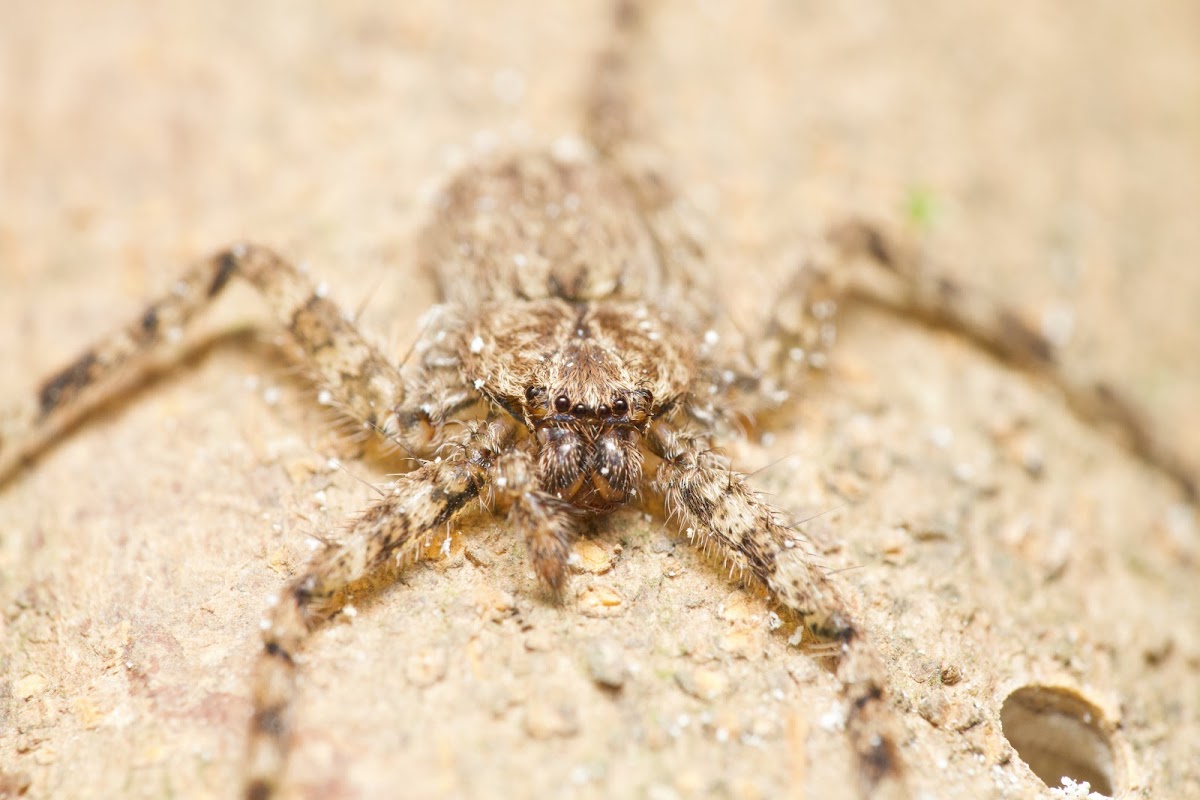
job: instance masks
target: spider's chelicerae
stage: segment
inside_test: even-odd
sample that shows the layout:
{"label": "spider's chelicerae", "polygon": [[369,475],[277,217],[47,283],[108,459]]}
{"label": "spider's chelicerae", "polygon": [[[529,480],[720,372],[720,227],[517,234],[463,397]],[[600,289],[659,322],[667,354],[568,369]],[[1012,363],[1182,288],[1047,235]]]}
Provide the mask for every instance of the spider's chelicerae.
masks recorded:
{"label": "spider's chelicerae", "polygon": [[824,366],[840,302],[851,293],[957,330],[997,354],[1057,380],[1073,403],[1094,417],[1118,419],[1141,455],[1183,475],[1106,387],[1072,384],[1056,375],[1049,343],[1016,319],[923,269],[916,259],[868,225],[848,222],[833,229],[825,247],[799,270],[749,349],[726,345],[705,280],[705,255],[681,219],[675,191],[632,143],[624,85],[638,14],[630,4],[619,4],[614,33],[588,91],[582,141],[493,159],[464,170],[441,192],[423,239],[423,259],[435,273],[443,301],[428,316],[412,359],[397,365],[368,342],[348,316],[286,259],[265,247],[237,243],[191,268],[131,325],[99,343],[45,381],[25,411],[7,418],[0,434],[0,475],[24,462],[117,385],[117,380],[172,339],[234,279],[254,285],[303,353],[323,400],[381,439],[422,460],[286,585],[264,626],[264,646],[254,678],[245,796],[267,798],[278,790],[288,754],[297,654],[349,585],[418,548],[427,536],[475,502],[504,515],[525,545],[538,579],[556,593],[564,587],[572,546],[586,519],[632,503],[664,508],[669,522],[761,585],[835,656],[848,710],[846,725],[866,790],[905,792],[900,730],[889,704],[886,670],[831,575],[811,557],[807,541],[713,448],[721,431],[788,406],[810,370]]}

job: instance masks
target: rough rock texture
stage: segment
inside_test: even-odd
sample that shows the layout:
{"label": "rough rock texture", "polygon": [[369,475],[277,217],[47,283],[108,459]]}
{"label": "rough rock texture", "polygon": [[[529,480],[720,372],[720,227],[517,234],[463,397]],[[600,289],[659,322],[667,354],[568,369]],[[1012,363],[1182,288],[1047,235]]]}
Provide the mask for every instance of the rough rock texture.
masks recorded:
{"label": "rough rock texture", "polygon": [[[737,323],[750,329],[807,238],[846,212],[870,213],[908,229],[955,274],[1060,329],[1073,322],[1063,359],[1127,387],[1187,452],[1198,453],[1200,253],[1200,12],[1193,2],[1054,4],[1036,2],[814,3],[664,2],[636,70],[643,124],[710,225],[716,267]],[[98,3],[0,2],[0,402],[14,399],[100,334],[126,321],[190,259],[236,237],[251,236],[303,261],[401,353],[433,291],[411,262],[428,192],[477,147],[549,141],[576,128],[576,95],[597,42],[602,5],[590,3]],[[1008,693],[1036,683],[1068,687],[1094,704],[1094,725],[1112,745],[1116,785],[1134,797],[1200,797],[1200,534],[1173,487],[1066,412],[1052,392],[951,338],[866,310],[845,318],[834,366],[783,431],[729,447],[760,487],[807,524],[855,594],[892,671],[916,784],[931,797],[1030,797],[1046,791],[1005,740],[998,719]],[[300,797],[446,797],[852,797],[835,679],[820,661],[791,648],[760,596],[742,591],[659,522],[632,511],[615,515],[580,552],[582,568],[561,607],[545,598],[504,526],[477,514],[453,528],[448,553],[406,570],[316,637],[306,656],[292,788]],[[344,452],[306,386],[289,373],[257,301],[243,289],[209,315],[183,359],[107,407],[0,492],[0,797],[230,797],[235,785],[248,706],[247,678],[265,602],[309,554],[311,539],[363,506],[382,465],[348,458],[348,474],[325,463]]]}

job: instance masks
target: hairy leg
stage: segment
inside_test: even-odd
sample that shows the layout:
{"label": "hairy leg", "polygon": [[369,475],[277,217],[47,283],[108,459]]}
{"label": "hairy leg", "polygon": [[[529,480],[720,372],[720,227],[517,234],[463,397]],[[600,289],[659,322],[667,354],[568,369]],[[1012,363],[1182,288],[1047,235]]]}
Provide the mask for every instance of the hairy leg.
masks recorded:
{"label": "hairy leg", "polygon": [[565,585],[572,544],[577,537],[576,516],[570,505],[539,488],[535,459],[524,450],[515,450],[501,457],[497,464],[491,487],[495,496],[500,502],[509,504],[509,521],[524,541],[532,566],[539,579],[555,594],[559,594]]}
{"label": "hairy leg", "polygon": [[696,392],[689,400],[689,413],[702,421],[736,410],[752,417],[780,410],[801,393],[812,372],[824,368],[836,339],[836,317],[846,302],[863,302],[960,336],[991,355],[1058,388],[1072,412],[1089,425],[1114,431],[1134,454],[1175,481],[1192,503],[1200,497],[1200,465],[1188,461],[1160,436],[1137,409],[1111,384],[1081,374],[1060,362],[1053,343],[1015,311],[928,266],[911,248],[883,233],[879,227],[856,219],[831,227],[824,249],[803,264],[784,285],[763,329],[746,354],[713,354],[705,370],[714,389],[710,396]]}
{"label": "hairy leg", "polygon": [[634,117],[629,88],[632,68],[632,51],[644,27],[646,10],[643,2],[636,0],[614,0],[609,10],[609,31],[603,47],[597,55],[584,99],[582,130],[585,137],[599,153],[610,157],[635,138]]}
{"label": "hairy leg", "polygon": [[874,268],[846,286],[853,297],[962,336],[995,357],[1052,384],[1061,392],[1069,408],[1085,423],[1115,432],[1132,453],[1176,482],[1191,503],[1200,499],[1200,465],[1178,453],[1152,426],[1141,411],[1112,384],[1078,372],[1059,360],[1053,343],[1018,314],[931,267],[912,248],[883,232],[879,227],[858,219],[834,226],[827,237],[843,270],[862,263]]}
{"label": "hairy leg", "polygon": [[899,726],[888,698],[887,673],[882,661],[849,610],[841,591],[823,567],[805,553],[806,540],[784,524],[782,513],[763,500],[749,486],[744,476],[731,470],[726,459],[708,449],[705,440],[659,425],[651,430],[650,445],[663,460],[654,479],[654,488],[662,497],[669,516],[687,533],[689,539],[706,549],[712,546],[741,572],[747,572],[767,588],[774,599],[796,614],[812,633],[839,646],[837,673],[848,704],[847,731],[860,766],[864,792],[879,796],[907,796],[897,739]]}
{"label": "hairy leg", "polygon": [[247,769],[245,791],[246,800],[264,800],[276,794],[286,765],[292,728],[291,707],[295,681],[296,655],[318,623],[327,617],[340,591],[395,559],[410,554],[423,535],[442,526],[481,492],[490,479],[498,455],[511,441],[512,425],[493,423],[474,423],[446,448],[447,455],[402,476],[391,491],[351,523],[342,542],[327,546],[286,589],[264,624],[264,648],[256,667],[252,693],[254,708],[247,745]]}
{"label": "hairy leg", "polygon": [[836,316],[847,287],[847,276],[844,271],[827,268],[815,260],[803,264],[783,287],[750,357],[755,369],[755,379],[744,383],[752,392],[747,400],[760,408],[773,408],[781,406],[802,391],[805,381],[814,370],[822,370],[828,363],[830,350],[836,341]]}
{"label": "hairy leg", "polygon": [[96,343],[65,368],[50,376],[22,406],[0,413],[0,482],[8,478],[23,461],[30,460],[101,401],[110,397],[181,338],[195,316],[210,305],[234,277],[242,277],[258,290],[279,322],[285,326],[305,356],[305,361],[327,404],[339,408],[348,418],[408,449],[425,449],[437,436],[412,422],[426,420],[438,429],[447,412],[467,403],[465,388],[427,379],[424,371],[406,381],[417,391],[407,391],[403,374],[371,345],[342,311],[290,263],[269,249],[251,245],[237,245],[213,254],[184,273],[166,295],[149,305],[137,320]]}

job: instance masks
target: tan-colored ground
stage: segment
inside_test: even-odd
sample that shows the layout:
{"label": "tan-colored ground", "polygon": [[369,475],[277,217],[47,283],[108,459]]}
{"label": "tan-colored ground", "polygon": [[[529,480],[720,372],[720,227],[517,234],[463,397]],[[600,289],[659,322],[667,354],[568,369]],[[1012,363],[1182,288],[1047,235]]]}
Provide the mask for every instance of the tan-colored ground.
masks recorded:
{"label": "tan-colored ground", "polygon": [[[637,69],[642,120],[711,226],[715,265],[739,324],[751,328],[805,239],[845,212],[869,213],[911,228],[955,274],[1036,315],[1075,321],[1064,359],[1123,385],[1186,452],[1199,453],[1200,269],[1200,11],[1194,2],[752,3],[667,1],[651,20],[652,45]],[[306,262],[370,326],[403,348],[433,293],[411,264],[427,190],[487,140],[544,142],[576,128],[576,97],[601,31],[599,3],[186,3],[5,2],[0,8],[0,402],[11,402],[99,335],[124,322],[188,260],[236,237],[251,236]],[[1119,760],[1117,785],[1134,797],[1200,797],[1200,538],[1174,488],[1066,412],[1050,391],[954,340],[871,311],[845,317],[835,367],[773,441],[729,445],[760,487],[800,518],[827,511],[808,526],[861,601],[862,613],[891,667],[915,784],[929,797],[1029,797],[1047,791],[1012,753],[997,720],[1008,692],[1041,681],[1075,688],[1100,708]],[[413,568],[316,637],[305,659],[293,788],[299,797],[851,797],[834,676],[767,628],[767,604],[743,593],[658,521],[622,512],[579,552],[586,568],[561,607],[545,599],[504,525],[473,515],[454,528],[450,554]],[[306,389],[283,369],[255,298],[239,290],[206,321],[197,354],[103,411],[0,492],[0,791],[59,798],[232,796],[248,711],[247,680],[265,600],[308,555],[309,532],[329,529],[367,501],[369,489],[324,462],[340,450]],[[354,476],[379,480],[379,464],[351,461]]]}

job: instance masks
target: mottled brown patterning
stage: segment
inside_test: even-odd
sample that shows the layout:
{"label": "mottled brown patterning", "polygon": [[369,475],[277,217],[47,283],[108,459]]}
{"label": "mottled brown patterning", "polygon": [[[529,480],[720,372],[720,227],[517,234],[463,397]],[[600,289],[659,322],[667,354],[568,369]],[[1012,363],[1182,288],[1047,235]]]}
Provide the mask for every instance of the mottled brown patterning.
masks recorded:
{"label": "mottled brown patterning", "polygon": [[285,777],[298,653],[318,624],[336,610],[341,591],[383,565],[416,553],[417,544],[473,502],[506,515],[542,582],[556,593],[564,587],[572,546],[587,517],[651,497],[686,537],[760,584],[834,654],[846,704],[847,731],[867,794],[905,796],[904,727],[890,704],[886,667],[829,571],[811,559],[809,543],[714,448],[715,438],[745,419],[791,407],[808,373],[825,365],[839,306],[848,295],[864,298],[961,332],[1003,358],[1057,381],[1074,407],[1120,423],[1137,450],[1194,489],[1188,473],[1108,389],[1064,376],[1047,341],[1013,315],[937,276],[871,226],[853,222],[835,228],[825,248],[795,274],[748,348],[731,345],[714,313],[704,254],[669,182],[633,144],[626,86],[643,13],[632,3],[617,3],[614,28],[587,92],[584,137],[541,150],[506,155],[464,169],[437,196],[420,255],[440,288],[443,303],[430,311],[412,358],[399,365],[372,346],[346,314],[283,257],[262,247],[240,243],[191,268],[135,322],[97,344],[41,385],[26,407],[12,410],[0,429],[0,478],[17,468],[181,335],[189,321],[237,277],[253,285],[298,346],[326,404],[420,463],[350,524],[340,544],[326,546],[281,592],[263,627],[264,647],[254,675],[245,796],[257,800],[277,794]]}

